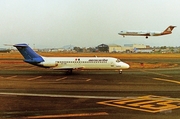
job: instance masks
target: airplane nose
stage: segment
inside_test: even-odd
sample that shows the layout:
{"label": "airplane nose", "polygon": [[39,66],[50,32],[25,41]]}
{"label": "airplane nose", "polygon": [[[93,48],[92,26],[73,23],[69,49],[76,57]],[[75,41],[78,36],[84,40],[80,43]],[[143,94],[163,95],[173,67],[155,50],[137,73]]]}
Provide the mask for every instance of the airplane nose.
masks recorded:
{"label": "airplane nose", "polygon": [[127,69],[131,67],[129,65],[125,63],[125,68],[127,68]]}
{"label": "airplane nose", "polygon": [[126,63],[123,63],[122,68],[127,69],[131,67]]}
{"label": "airplane nose", "polygon": [[131,67],[126,63],[122,62],[116,66],[123,68],[121,69],[127,69]]}

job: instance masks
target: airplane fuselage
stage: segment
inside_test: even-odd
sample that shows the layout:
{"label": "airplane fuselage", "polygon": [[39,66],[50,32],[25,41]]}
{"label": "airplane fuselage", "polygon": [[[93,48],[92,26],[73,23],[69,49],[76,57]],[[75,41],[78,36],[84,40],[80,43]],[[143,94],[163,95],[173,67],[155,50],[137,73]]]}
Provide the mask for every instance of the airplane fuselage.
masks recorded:
{"label": "airplane fuselage", "polygon": [[[132,36],[154,36],[167,35],[162,33],[163,32],[156,31],[152,32],[140,31],[120,31],[122,32],[118,33],[119,35],[126,36],[126,35],[129,36],[127,35]],[[169,34],[169,33],[168,32],[168,34]]]}
{"label": "airplane fuselage", "polygon": [[111,57],[47,57],[41,56],[35,52],[26,44],[15,44],[14,47],[16,47],[23,56],[24,57],[24,61],[33,65],[41,67],[50,68],[56,70],[68,70],[71,74],[72,70],[79,69],[84,69],[82,70],[91,69],[103,69],[101,70],[108,69],[119,70],[119,73],[123,72],[122,71],[122,69],[128,69],[129,67],[129,65],[123,62],[119,59]]}
{"label": "airplane fuselage", "polygon": [[42,57],[44,60],[45,61],[37,64],[37,65],[45,67],[49,67],[50,68],[59,70],[78,69],[109,69],[120,70],[129,68],[129,65],[123,62],[116,58],[108,57],[63,57]]}
{"label": "airplane fuselage", "polygon": [[138,31],[134,30],[122,31],[119,33],[117,34],[124,36],[122,37],[129,36],[146,36],[147,39],[149,35],[150,36],[158,36],[170,34],[172,33],[172,30],[177,26],[170,26],[163,31]]}

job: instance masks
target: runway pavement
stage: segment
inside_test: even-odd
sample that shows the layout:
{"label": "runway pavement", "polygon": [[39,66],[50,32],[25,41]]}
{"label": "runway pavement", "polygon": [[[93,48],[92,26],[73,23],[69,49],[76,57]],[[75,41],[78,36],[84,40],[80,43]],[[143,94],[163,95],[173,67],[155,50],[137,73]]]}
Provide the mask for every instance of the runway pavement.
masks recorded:
{"label": "runway pavement", "polygon": [[54,119],[55,118],[74,118],[115,119],[119,118],[124,119],[179,119],[180,117],[180,68],[154,69],[133,69],[125,70],[122,75],[117,72],[119,71],[74,71],[72,75],[66,75],[66,73],[47,69],[41,69],[30,66],[21,66],[15,70],[11,67],[5,66],[6,67],[0,70],[0,116],[3,118],[41,119],[48,118]]}

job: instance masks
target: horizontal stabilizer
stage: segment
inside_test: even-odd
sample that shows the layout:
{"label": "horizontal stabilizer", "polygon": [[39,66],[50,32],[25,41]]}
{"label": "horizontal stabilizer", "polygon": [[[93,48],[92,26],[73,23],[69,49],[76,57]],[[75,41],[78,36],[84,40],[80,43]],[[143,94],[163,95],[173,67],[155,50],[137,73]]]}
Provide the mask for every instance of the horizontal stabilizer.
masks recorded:
{"label": "horizontal stabilizer", "polygon": [[16,47],[28,47],[28,45],[26,44],[16,44],[12,46]]}

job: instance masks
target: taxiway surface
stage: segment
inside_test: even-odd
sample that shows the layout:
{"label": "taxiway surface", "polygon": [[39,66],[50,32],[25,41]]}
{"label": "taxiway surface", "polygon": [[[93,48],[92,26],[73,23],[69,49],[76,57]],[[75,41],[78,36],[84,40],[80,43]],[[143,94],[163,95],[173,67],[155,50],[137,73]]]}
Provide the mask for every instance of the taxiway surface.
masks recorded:
{"label": "taxiway surface", "polygon": [[179,119],[180,107],[180,68],[156,69],[130,69],[123,72],[123,74],[119,74],[115,71],[76,71],[71,75],[66,75],[64,72],[54,71],[47,69],[41,69],[30,66],[22,66],[12,70],[12,66],[6,66],[0,70],[0,116],[3,118],[41,119],[48,118],[54,119],[55,118],[80,118],[115,119],[119,118],[124,119],[164,119]]}

